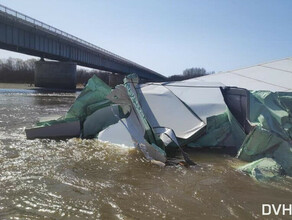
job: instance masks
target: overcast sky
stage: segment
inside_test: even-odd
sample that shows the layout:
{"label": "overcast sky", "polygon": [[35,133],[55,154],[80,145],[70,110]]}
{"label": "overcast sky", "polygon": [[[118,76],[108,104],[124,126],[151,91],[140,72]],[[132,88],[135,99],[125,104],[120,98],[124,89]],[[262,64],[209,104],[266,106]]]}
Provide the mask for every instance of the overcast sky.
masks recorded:
{"label": "overcast sky", "polygon": [[[225,71],[292,56],[292,0],[286,0],[175,0],[61,0],[0,0],[0,4],[4,5],[67,32],[165,75],[180,74],[185,69],[191,67],[203,67],[209,71]],[[16,57],[25,58],[29,56],[0,50],[0,58]]]}

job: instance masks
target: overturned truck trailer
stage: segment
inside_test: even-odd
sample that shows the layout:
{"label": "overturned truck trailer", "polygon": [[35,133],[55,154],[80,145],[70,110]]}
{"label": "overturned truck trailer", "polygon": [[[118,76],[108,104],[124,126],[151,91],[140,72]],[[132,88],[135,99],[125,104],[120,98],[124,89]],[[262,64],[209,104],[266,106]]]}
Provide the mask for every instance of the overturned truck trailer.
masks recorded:
{"label": "overturned truck trailer", "polygon": [[148,160],[161,164],[168,164],[174,152],[180,151],[187,165],[195,165],[183,150],[186,146],[190,148],[205,147],[233,147],[237,149],[237,157],[245,161],[251,162],[239,169],[257,178],[266,177],[273,177],[282,174],[292,175],[292,92],[250,91],[244,88],[228,87],[221,83],[207,82],[196,80],[190,80],[178,82],[151,83],[139,84],[137,75],[130,75],[124,78],[124,84],[118,86],[114,89],[110,88],[94,75],[64,117],[53,120],[38,122],[35,128],[26,129],[27,138],[61,138],[68,137],[97,138],[103,141],[109,141],[114,143],[137,147],[145,156]]}

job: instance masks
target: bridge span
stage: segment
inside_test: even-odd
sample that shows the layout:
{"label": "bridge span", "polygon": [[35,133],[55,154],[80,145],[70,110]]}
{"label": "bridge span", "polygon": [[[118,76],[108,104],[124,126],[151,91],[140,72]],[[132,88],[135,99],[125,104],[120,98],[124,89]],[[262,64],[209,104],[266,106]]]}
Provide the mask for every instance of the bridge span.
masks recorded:
{"label": "bridge span", "polygon": [[[132,73],[136,73],[141,78],[151,81],[161,81],[166,80],[164,76],[156,72],[104,49],[94,45],[79,38],[30,17],[0,4],[0,48],[3,49],[26,54],[54,60],[75,63],[78,65],[121,74],[124,75]],[[65,77],[69,77],[67,73]]]}

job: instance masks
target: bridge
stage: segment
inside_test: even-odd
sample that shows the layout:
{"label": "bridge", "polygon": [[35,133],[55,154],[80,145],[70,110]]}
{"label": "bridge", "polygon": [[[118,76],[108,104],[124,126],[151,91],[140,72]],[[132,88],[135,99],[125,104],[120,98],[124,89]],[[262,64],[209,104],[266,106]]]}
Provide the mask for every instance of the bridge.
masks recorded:
{"label": "bridge", "polygon": [[[48,59],[60,61],[57,65],[55,61],[51,66],[49,62],[38,62],[36,66],[36,73],[35,77],[40,81],[48,80],[49,77],[51,81],[71,81],[71,86],[76,80],[76,64],[82,66],[107,71],[124,75],[135,73],[141,78],[151,81],[162,81],[166,78],[158,73],[104,49],[83,40],[37,20],[0,4],[0,48],[3,49]],[[46,82],[39,82],[41,85],[46,86]]]}

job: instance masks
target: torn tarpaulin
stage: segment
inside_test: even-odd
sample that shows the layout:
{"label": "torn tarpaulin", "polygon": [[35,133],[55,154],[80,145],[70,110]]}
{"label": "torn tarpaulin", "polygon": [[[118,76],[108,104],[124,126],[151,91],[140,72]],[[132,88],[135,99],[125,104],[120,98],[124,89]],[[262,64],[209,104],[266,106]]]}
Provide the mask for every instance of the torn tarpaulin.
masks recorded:
{"label": "torn tarpaulin", "polygon": [[[156,83],[138,84],[138,78],[134,75],[130,75],[125,78],[124,83],[112,90],[95,76],[90,81],[66,115],[60,119],[39,124],[43,128],[55,124],[78,120],[80,124],[80,137],[85,138],[97,137],[120,144],[126,144],[131,140],[136,147],[141,150],[147,159],[165,162],[171,151],[181,149],[184,156],[183,147],[236,147],[239,158],[248,161],[253,161],[266,157],[274,159],[275,163],[279,164],[286,174],[292,175],[292,152],[291,148],[292,126],[291,114],[292,110],[292,93],[287,92],[275,93],[265,91],[249,91],[243,88],[235,88],[225,87],[221,84],[198,81],[187,81],[167,83]],[[130,134],[125,138],[119,138],[120,133]],[[122,127],[124,132],[116,131]],[[31,130],[26,133],[31,135]],[[38,137],[37,134],[30,137]],[[262,165],[271,163],[260,163]],[[71,135],[76,137],[76,133]]]}

